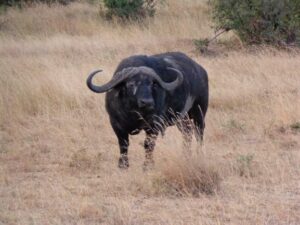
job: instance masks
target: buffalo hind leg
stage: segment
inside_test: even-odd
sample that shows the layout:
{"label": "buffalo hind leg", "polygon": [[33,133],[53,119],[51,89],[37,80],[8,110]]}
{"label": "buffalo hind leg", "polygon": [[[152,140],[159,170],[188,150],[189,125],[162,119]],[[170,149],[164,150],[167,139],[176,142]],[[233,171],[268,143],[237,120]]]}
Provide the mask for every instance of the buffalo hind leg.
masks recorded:
{"label": "buffalo hind leg", "polygon": [[155,143],[158,134],[157,133],[149,132],[146,131],[146,138],[144,142],[145,153],[144,170],[146,170],[154,166],[153,151],[154,151]]}
{"label": "buffalo hind leg", "polygon": [[193,130],[192,129],[192,124],[190,119],[188,115],[184,115],[178,122],[177,125],[178,129],[179,129],[183,136],[183,141],[184,149],[190,150],[191,149],[192,137]]}
{"label": "buffalo hind leg", "polygon": [[193,120],[194,124],[194,130],[196,139],[198,143],[202,143],[203,142],[203,138],[205,125],[204,116],[205,118],[205,112],[201,109],[200,105],[194,105],[194,106],[191,111],[190,116]]}

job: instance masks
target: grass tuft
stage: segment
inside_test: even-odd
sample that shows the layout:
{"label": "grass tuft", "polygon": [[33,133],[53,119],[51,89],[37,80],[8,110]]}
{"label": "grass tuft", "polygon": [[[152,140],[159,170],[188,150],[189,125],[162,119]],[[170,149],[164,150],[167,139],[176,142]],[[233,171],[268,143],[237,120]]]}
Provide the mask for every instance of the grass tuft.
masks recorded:
{"label": "grass tuft", "polygon": [[[139,224],[188,224],[192,225],[209,224],[299,224],[299,182],[300,178],[299,129],[300,107],[299,103],[300,55],[298,51],[284,51],[260,47],[251,50],[241,46],[238,40],[231,42],[238,47],[233,50],[221,49],[227,53],[209,55],[196,53],[193,41],[213,36],[207,0],[169,0],[163,5],[159,5],[155,17],[141,25],[136,23],[126,25],[115,22],[110,23],[100,18],[98,7],[80,1],[63,7],[56,5],[49,7],[40,4],[20,10],[10,9],[0,15],[0,217],[0,224],[122,224],[126,225]],[[144,150],[140,143],[144,142],[143,132],[136,136],[131,136],[129,150],[130,168],[121,172],[117,166],[119,151],[116,137],[110,125],[105,106],[104,95],[92,93],[86,86],[87,74],[96,69],[103,69],[103,73],[94,79],[97,84],[103,84],[110,79],[119,62],[124,58],[136,54],[155,54],[167,51],[183,51],[207,70],[210,84],[210,103],[207,114],[204,143],[197,154],[184,148],[182,136],[175,126],[168,128],[163,138],[159,137],[154,151],[155,169],[143,172]],[[227,35],[220,36],[219,41],[231,40]],[[208,50],[220,51],[213,45]],[[191,149],[195,149],[195,139]]]}
{"label": "grass tuft", "polygon": [[190,196],[199,197],[202,193],[210,195],[215,193],[219,188],[221,180],[221,177],[217,168],[212,162],[204,161],[205,157],[200,157],[199,155],[192,157],[188,156],[184,156],[181,154],[173,154],[167,158],[159,167],[160,172],[159,175],[153,178],[153,186],[157,193],[176,196]]}

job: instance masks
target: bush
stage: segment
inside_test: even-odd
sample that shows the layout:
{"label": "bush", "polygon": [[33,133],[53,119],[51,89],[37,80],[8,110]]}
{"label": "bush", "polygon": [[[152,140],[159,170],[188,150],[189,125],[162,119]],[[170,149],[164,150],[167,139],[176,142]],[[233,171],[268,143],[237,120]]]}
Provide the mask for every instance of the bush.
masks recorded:
{"label": "bush", "polygon": [[249,0],[245,1],[235,0],[212,0],[213,12],[213,17],[216,23],[216,29],[231,29],[237,33],[241,40],[247,43],[252,44],[268,43],[271,44],[295,44],[300,45],[300,0]]}
{"label": "bush", "polygon": [[221,181],[222,181],[220,169],[220,164],[216,163],[215,159],[211,159],[198,152],[198,154],[194,154],[190,148],[188,152],[184,152],[188,155],[182,155],[181,150],[177,151],[174,149],[173,153],[169,152],[167,156],[161,164],[156,165],[158,169],[159,173],[154,174],[151,184],[155,194],[161,195],[180,196],[192,196],[197,197],[204,193],[209,195],[214,194],[219,190]]}
{"label": "bush", "polygon": [[109,20],[115,16],[116,16],[122,19],[124,19],[139,20],[144,18],[147,16],[153,16],[155,12],[155,8],[156,2],[155,0],[103,0],[104,4],[107,9],[106,15]]}
{"label": "bush", "polygon": [[0,6],[18,6],[29,5],[35,3],[39,3],[52,4],[57,3],[65,5],[75,0],[0,0]]}

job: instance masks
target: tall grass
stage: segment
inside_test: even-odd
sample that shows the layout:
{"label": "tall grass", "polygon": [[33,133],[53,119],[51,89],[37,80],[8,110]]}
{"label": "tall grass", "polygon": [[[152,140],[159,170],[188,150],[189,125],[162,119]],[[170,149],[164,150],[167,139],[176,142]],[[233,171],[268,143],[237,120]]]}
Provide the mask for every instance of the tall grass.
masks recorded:
{"label": "tall grass", "polygon": [[[88,4],[75,3],[66,7],[37,5],[23,10],[12,9],[6,14],[0,14],[0,21],[4,21],[0,34],[0,224],[250,224],[297,224],[299,220],[299,180],[300,176],[299,133],[296,127],[300,117],[299,91],[300,77],[299,53],[264,48],[257,50],[241,49],[207,57],[194,52],[193,38],[204,38],[212,34],[206,1],[170,1],[159,7],[155,18],[142,24],[132,24],[125,26],[116,22],[112,24],[99,17],[97,8]],[[108,81],[120,60],[133,54],[151,54],[178,50],[185,52],[208,70],[210,85],[210,104],[207,116],[204,142],[203,146],[197,146],[194,139],[191,152],[183,148],[181,134],[173,127],[167,129],[166,136],[158,138],[154,154],[156,165],[152,171],[143,172],[144,151],[142,145],[144,138],[143,134],[130,137],[129,155],[131,164],[127,172],[117,169],[118,144],[110,125],[104,106],[104,95],[96,95],[87,89],[85,82],[88,73],[97,68],[104,69],[102,76],[97,77],[98,84]]]}

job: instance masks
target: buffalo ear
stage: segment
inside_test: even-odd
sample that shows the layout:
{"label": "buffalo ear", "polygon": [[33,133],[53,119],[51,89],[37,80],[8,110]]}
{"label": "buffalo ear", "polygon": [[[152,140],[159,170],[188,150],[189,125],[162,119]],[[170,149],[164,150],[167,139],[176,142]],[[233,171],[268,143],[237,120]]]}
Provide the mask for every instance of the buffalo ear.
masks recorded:
{"label": "buffalo ear", "polygon": [[118,98],[119,98],[120,94],[120,91],[116,91],[115,93],[115,97]]}
{"label": "buffalo ear", "polygon": [[117,89],[117,92],[119,97],[123,97],[126,96],[127,90],[127,88],[125,84],[123,82],[123,85],[119,85]]}
{"label": "buffalo ear", "polygon": [[114,93],[114,97],[118,98],[124,95],[123,92],[124,94],[124,88],[121,86],[117,87],[114,87],[114,89],[110,89],[110,90],[106,92],[108,93],[113,91]]}

